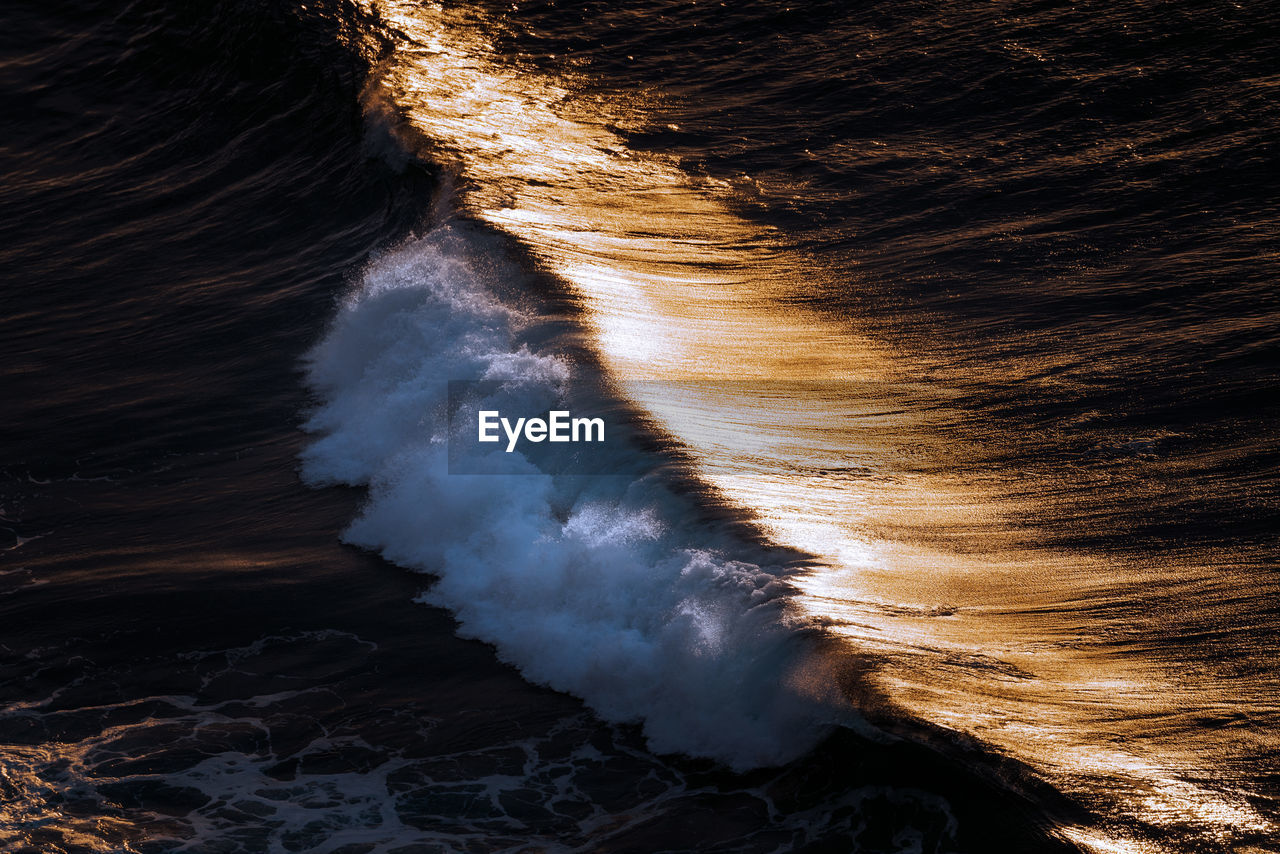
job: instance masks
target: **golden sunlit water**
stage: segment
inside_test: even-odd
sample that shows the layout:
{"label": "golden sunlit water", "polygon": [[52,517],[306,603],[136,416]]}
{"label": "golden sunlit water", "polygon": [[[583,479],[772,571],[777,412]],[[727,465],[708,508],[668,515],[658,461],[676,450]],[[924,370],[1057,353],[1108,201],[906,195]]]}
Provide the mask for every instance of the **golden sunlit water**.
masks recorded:
{"label": "golden sunlit water", "polygon": [[[774,231],[734,213],[722,186],[684,174],[677,161],[629,150],[618,130],[650,122],[643,101],[580,95],[570,72],[560,79],[498,62],[485,33],[497,24],[431,4],[392,2],[374,6],[402,35],[383,73],[380,90],[458,169],[464,210],[522,240],[546,268],[573,287],[608,372],[621,390],[693,454],[701,476],[732,503],[756,513],[771,538],[815,556],[815,570],[801,579],[798,604],[874,663],[868,678],[902,711],[972,736],[1014,758],[1103,815],[1102,826],[1062,828],[1068,838],[1100,852],[1161,851],[1120,826],[1133,821],[1155,828],[1194,825],[1206,838],[1226,840],[1239,830],[1276,831],[1234,785],[1229,770],[1261,747],[1235,732],[1182,739],[1194,720],[1246,705],[1263,715],[1276,713],[1269,685],[1258,682],[1254,696],[1225,695],[1210,672],[1175,667],[1143,654],[1141,640],[1094,642],[1100,623],[1085,611],[1102,603],[1120,603],[1146,583],[1152,567],[1037,547],[1033,522],[1041,512],[1016,472],[975,472],[959,412],[945,387],[920,381],[919,356],[894,354],[850,325],[787,302],[808,281],[828,275]],[[1214,568],[1182,566],[1177,575],[1189,593],[1213,582]],[[1136,617],[1116,608],[1117,638]]]}

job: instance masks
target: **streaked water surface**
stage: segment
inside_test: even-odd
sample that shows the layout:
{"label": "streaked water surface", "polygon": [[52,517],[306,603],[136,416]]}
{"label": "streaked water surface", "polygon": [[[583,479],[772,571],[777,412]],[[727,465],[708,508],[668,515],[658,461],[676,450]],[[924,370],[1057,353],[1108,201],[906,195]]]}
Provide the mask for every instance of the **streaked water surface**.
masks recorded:
{"label": "streaked water surface", "polygon": [[[1062,839],[1096,852],[1280,851],[1278,511],[1277,94],[1280,16],[1268,3],[690,2],[231,2],[191,9],[135,2],[15,5],[1,13],[0,97],[14,123],[0,150],[7,312],[0,322],[6,406],[0,475],[0,843],[22,851],[638,851],[699,849],[707,852],[1057,850]],[[448,379],[480,379],[636,416],[620,477],[449,475],[441,414]]]}
{"label": "streaked water surface", "polygon": [[[1262,783],[1277,748],[1275,493],[1264,472],[1275,461],[1274,404],[1262,402],[1275,347],[1275,201],[1246,184],[1274,154],[1275,112],[1257,18],[1225,3],[1163,21],[1156,7],[1085,11],[952,4],[943,10],[747,7],[726,15],[679,2],[579,19],[548,4],[529,12],[379,2],[399,37],[379,90],[460,174],[463,209],[526,242],[546,269],[571,284],[616,384],[695,455],[698,470],[728,502],[754,511],[770,537],[816,556],[797,603],[873,661],[873,680],[894,708],[969,735],[1020,760],[1109,819],[1109,829],[1068,831],[1099,850],[1154,850],[1200,839],[1226,845],[1275,835],[1275,810]],[[1178,27],[1244,49],[1223,63]]]}

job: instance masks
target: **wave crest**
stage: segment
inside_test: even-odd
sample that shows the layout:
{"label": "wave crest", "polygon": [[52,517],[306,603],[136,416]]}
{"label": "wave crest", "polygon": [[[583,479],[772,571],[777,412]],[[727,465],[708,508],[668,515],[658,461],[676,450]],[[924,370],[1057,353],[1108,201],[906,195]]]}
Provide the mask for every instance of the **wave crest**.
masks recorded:
{"label": "wave crest", "polygon": [[760,550],[698,521],[696,506],[657,475],[581,477],[542,474],[529,462],[526,474],[449,474],[447,380],[482,377],[527,386],[541,394],[562,394],[574,371],[588,370],[521,340],[525,317],[496,300],[486,280],[521,275],[484,251],[485,235],[447,224],[371,263],[308,361],[310,383],[323,400],[306,425],[317,437],[303,454],[305,478],[313,484],[368,485],[370,498],[343,537],[350,543],[379,552],[392,562],[439,578],[421,599],[454,612],[464,635],[487,641],[531,680],[577,695],[610,721],[641,721],[653,750],[711,757],[739,769],[788,761],[812,747],[846,711],[824,693],[833,685],[812,642],[811,627],[790,612],[785,569],[761,559]]}

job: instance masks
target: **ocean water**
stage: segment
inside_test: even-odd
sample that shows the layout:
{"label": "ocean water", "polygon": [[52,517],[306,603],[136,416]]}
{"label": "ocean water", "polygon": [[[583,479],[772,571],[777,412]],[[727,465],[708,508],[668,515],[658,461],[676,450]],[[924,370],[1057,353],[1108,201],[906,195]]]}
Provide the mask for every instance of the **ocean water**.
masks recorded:
{"label": "ocean water", "polygon": [[[1276,295],[1279,12],[1266,4],[1202,3],[431,3],[373,0],[345,3],[17,3],[5,9],[0,74],[8,131],[0,151],[5,313],[0,319],[5,401],[0,490],[0,844],[15,851],[430,852],[468,851],[1259,852],[1280,850],[1280,578],[1277,574],[1280,318]],[[458,380],[479,396],[461,404],[603,412],[623,430],[586,476],[525,452],[459,467]]]}

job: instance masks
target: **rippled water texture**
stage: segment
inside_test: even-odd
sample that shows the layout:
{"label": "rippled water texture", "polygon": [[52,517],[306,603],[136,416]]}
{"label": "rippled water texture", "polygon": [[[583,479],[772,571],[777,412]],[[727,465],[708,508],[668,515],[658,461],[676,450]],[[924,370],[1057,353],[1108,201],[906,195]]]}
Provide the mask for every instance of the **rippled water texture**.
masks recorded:
{"label": "rippled water texture", "polygon": [[[1275,509],[1273,485],[1255,479],[1276,449],[1256,392],[1275,369],[1244,354],[1274,350],[1274,204],[1243,184],[1273,152],[1274,107],[1252,19],[1228,6],[1185,11],[1179,23],[1247,51],[1228,68],[1150,8],[1116,12],[1086,25],[1079,11],[953,7],[938,12],[745,9],[722,17],[679,4],[577,22],[544,8],[530,15],[391,3],[376,5],[399,38],[379,90],[460,174],[463,209],[526,242],[547,269],[570,284],[617,386],[695,455],[698,470],[728,502],[753,510],[772,539],[816,556],[815,569],[800,580],[799,605],[848,641],[849,654],[872,660],[873,681],[897,709],[973,736],[1029,765],[1115,822],[1115,835],[1077,831],[1078,840],[1110,850],[1144,850],[1162,839],[1257,840],[1277,831],[1260,783],[1277,745],[1273,540],[1263,532]],[[648,26],[671,36],[690,56],[659,48]]]}
{"label": "rippled water texture", "polygon": [[[162,3],[14,6],[1,13],[0,103],[15,120],[0,150],[0,258],[8,276],[0,343],[6,417],[0,425],[0,843],[22,851],[576,851],[1054,851],[1061,840],[1107,854],[1280,851],[1280,613],[1277,576],[1280,323],[1276,292],[1279,14],[1265,3],[830,3],[366,2],[168,8]],[[447,381],[477,380],[630,418],[613,477],[449,474]]]}

